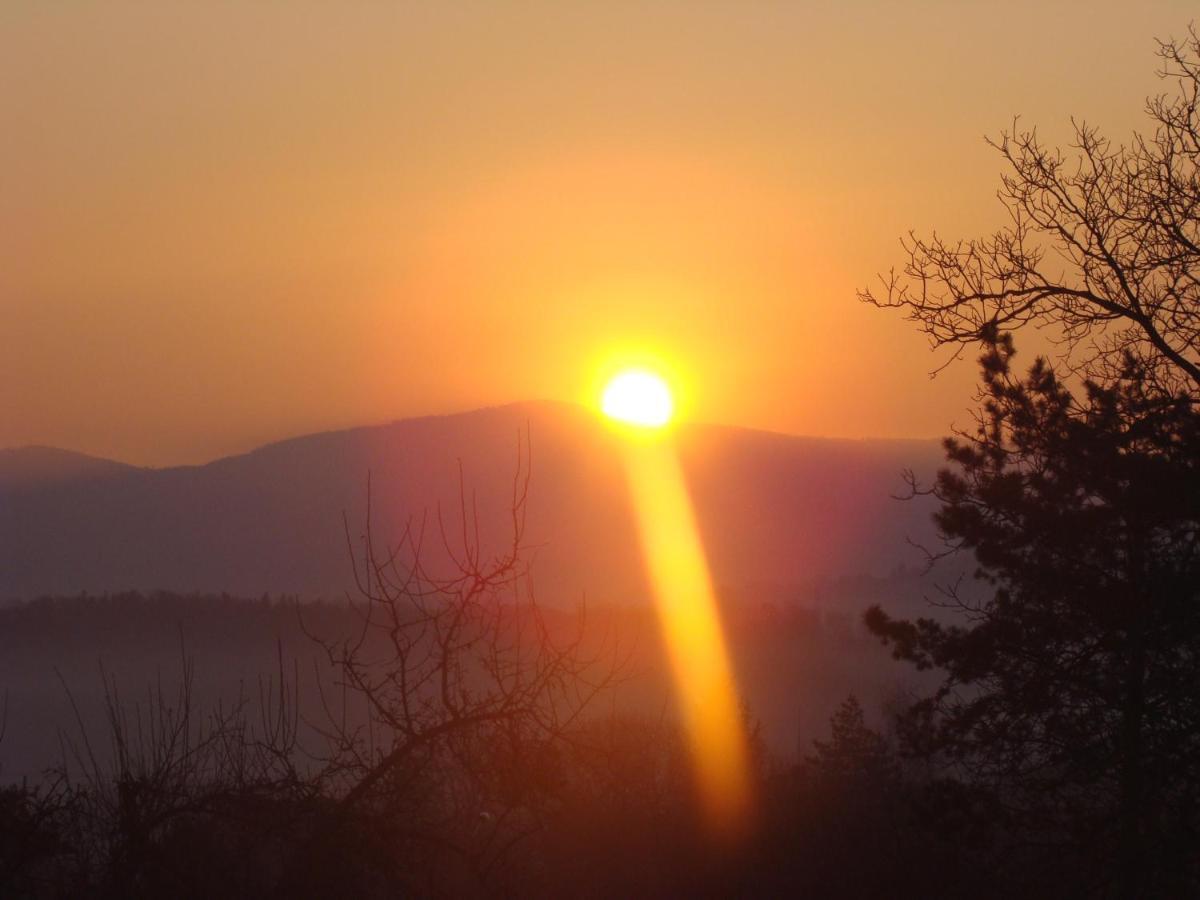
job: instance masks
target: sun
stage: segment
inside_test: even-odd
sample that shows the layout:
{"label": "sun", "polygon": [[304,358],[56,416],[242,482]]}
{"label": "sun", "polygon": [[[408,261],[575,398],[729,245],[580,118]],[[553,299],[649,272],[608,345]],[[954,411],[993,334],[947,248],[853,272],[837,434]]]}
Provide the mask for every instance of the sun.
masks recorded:
{"label": "sun", "polygon": [[627,424],[648,428],[660,428],[670,423],[674,410],[674,402],[670,387],[662,377],[650,371],[641,369],[631,369],[619,373],[608,382],[602,394],[601,409],[609,417]]}

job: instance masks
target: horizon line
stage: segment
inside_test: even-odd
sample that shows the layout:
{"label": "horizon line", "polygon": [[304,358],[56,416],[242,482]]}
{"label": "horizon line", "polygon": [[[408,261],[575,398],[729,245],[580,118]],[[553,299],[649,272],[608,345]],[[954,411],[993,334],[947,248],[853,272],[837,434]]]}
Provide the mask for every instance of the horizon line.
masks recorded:
{"label": "horizon line", "polygon": [[[409,422],[433,419],[445,419],[525,406],[559,407],[593,413],[598,420],[602,416],[583,402],[548,398],[537,398],[501,402],[440,412],[420,413],[378,421],[319,428],[268,439],[244,449],[219,454],[197,462],[137,463],[87,450],[81,450],[37,441],[0,446],[0,454],[37,450],[58,452],[142,470],[161,470],[181,468],[197,468],[255,453],[271,447],[308,438],[364,430],[385,428]],[[942,440],[946,435],[912,436],[868,435],[856,436],[788,432],[775,429],[702,420],[680,420],[676,428],[709,428],[742,431],[787,438],[855,443],[888,442],[924,443]]]}

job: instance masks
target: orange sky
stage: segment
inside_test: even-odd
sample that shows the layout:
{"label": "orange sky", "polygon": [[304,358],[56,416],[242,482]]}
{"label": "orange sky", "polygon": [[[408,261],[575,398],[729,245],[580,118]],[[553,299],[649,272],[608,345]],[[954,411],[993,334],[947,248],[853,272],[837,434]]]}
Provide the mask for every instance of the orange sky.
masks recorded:
{"label": "orange sky", "polygon": [[1073,113],[1122,138],[1139,125],[1143,97],[1156,89],[1153,37],[1183,34],[1192,3],[1142,3],[1132,23],[1128,3],[649,2],[293,3],[3,3],[0,15],[0,447],[41,442],[152,465],[202,461],[289,434],[540,397],[582,400],[613,356],[659,354],[682,375],[692,418],[809,434],[927,436],[964,419],[974,370],[967,364],[931,382],[925,341],[895,316],[859,306],[853,290],[899,259],[897,237],[910,227],[970,235],[998,224],[997,157],[982,143],[1019,113],[1057,137]]}

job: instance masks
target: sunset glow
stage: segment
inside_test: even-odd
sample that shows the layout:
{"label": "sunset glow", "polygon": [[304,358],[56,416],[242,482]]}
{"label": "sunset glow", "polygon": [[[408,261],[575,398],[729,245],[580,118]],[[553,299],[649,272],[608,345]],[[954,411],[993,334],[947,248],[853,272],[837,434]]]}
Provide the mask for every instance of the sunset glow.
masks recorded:
{"label": "sunset glow", "polygon": [[[952,366],[931,383],[924,339],[897,317],[877,316],[853,299],[907,228],[944,221],[984,234],[996,221],[991,155],[981,139],[1018,113],[1055,122],[1072,108],[1123,133],[1136,126],[1142,98],[1160,87],[1139,52],[1189,18],[1178,0],[1142,3],[1137,35],[1114,0],[1093,4],[1089,41],[1071,41],[1066,30],[1029,34],[1041,5],[1006,18],[975,4],[953,4],[954,31],[936,4],[917,15],[904,4],[519,4],[155,4],[82,0],[66,12],[38,2],[4,4],[5,119],[22,137],[0,146],[4,204],[0,204],[1,445],[46,444],[150,466],[201,463],[299,433],[519,401],[531,397],[595,403],[591,363],[620,346],[664,345],[693,372],[675,406],[696,420],[818,436],[936,437],[972,396],[973,366]],[[1000,91],[996,75],[1028,41],[1028,65]]]}
{"label": "sunset glow", "polygon": [[601,402],[602,411],[609,417],[628,424],[644,427],[655,428],[663,427],[670,422],[674,411],[674,403],[671,391],[665,380],[653,372],[641,370],[632,370],[620,373],[611,380],[605,389]]}

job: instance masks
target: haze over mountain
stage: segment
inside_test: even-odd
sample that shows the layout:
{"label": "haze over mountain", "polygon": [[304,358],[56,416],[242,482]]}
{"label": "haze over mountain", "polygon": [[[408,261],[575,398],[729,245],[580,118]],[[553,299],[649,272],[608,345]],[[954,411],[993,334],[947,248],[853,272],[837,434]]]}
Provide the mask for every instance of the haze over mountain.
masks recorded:
{"label": "haze over mountain", "polygon": [[[499,550],[511,534],[510,507],[521,433],[528,432],[533,460],[524,544],[531,548],[534,584],[544,602],[635,601],[645,597],[645,583],[620,454],[621,437],[588,409],[559,403],[526,403],[298,437],[199,466],[144,469],[47,448],[0,451],[0,598],[134,589],[339,596],[354,585],[343,514],[354,542],[364,531],[368,472],[376,542],[395,538],[407,522],[425,522],[428,546],[437,546],[439,505],[448,533],[460,534],[459,460],[469,505],[477,509],[482,545]],[[683,425],[675,437],[715,580],[732,593],[850,575],[880,575],[922,559],[906,539],[931,540],[930,503],[894,501],[906,467],[929,476],[941,458],[936,442],[805,438],[723,426]]]}
{"label": "haze over mountain", "polygon": [[0,449],[0,491],[24,491],[57,482],[134,472],[136,467],[109,460],[58,448],[38,446],[29,446],[20,448]]}

